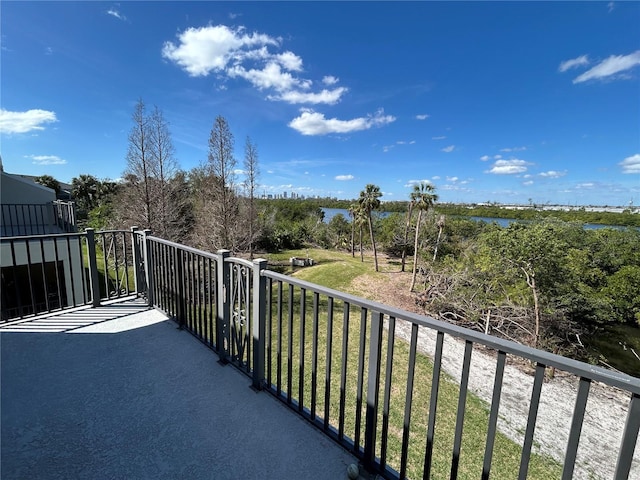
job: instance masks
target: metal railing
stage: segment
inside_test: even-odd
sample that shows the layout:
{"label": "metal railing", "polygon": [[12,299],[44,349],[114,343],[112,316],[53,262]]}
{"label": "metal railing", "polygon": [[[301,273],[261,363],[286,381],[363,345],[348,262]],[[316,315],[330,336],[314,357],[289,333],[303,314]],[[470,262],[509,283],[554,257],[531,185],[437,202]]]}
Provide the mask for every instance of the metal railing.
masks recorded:
{"label": "metal railing", "polygon": [[77,231],[76,224],[75,203],[57,200],[50,203],[42,204],[0,204],[1,229],[0,234],[4,237],[41,235],[63,233],[72,233]]}
{"label": "metal railing", "polygon": [[[254,389],[267,391],[358,457],[366,469],[388,478],[429,478],[444,469],[450,478],[526,478],[537,455],[535,436],[540,407],[548,395],[544,373],[549,367],[573,376],[576,387],[562,460],[557,475],[564,479],[574,478],[582,433],[595,382],[614,387],[626,395],[626,421],[614,449],[615,462],[610,473],[615,480],[631,478],[634,455],[640,424],[640,379],[635,378],[373,302],[268,270],[266,260],[247,261],[222,250],[214,254],[166,241],[134,228],[129,232],[118,231],[2,240],[3,260],[7,250],[14,261],[23,254],[31,265],[39,265],[36,253],[57,265],[63,250],[83,256],[83,241],[86,246],[86,259],[79,267],[82,296],[68,303],[99,304],[100,300],[136,293],[147,297],[149,304],[163,311],[217,353],[222,363],[231,363],[251,377]],[[515,466],[506,474],[496,466],[501,420],[500,408],[508,382],[507,363],[516,358],[530,365],[533,372]],[[488,351],[493,359],[493,387],[486,405],[475,408],[470,387],[477,345]],[[446,372],[444,351],[452,338],[464,344],[457,380]],[[484,424],[473,457],[467,448],[471,407],[484,411]],[[456,401],[443,401],[442,392],[454,388]],[[41,287],[47,295],[52,290],[44,279]],[[66,307],[49,302],[47,311]],[[475,474],[467,472],[469,463],[474,463]],[[31,283],[31,298],[39,287]],[[449,426],[440,419],[451,417]],[[30,281],[41,274],[31,274]]]}
{"label": "metal railing", "polygon": [[[431,478],[437,451],[443,449],[437,438],[451,436],[448,475],[455,479],[464,465],[465,423],[474,345],[493,351],[495,366],[493,389],[487,408],[486,427],[477,477],[487,479],[492,474],[507,360],[524,359],[534,369],[526,423],[519,447],[519,462],[509,478],[526,479],[535,450],[534,439],[547,368],[570,373],[578,382],[562,467],[561,479],[573,478],[592,383],[596,382],[625,391],[628,397],[625,427],[617,448],[613,479],[629,479],[640,425],[640,379],[618,373],[390,307],[267,270],[266,260],[249,261],[231,257],[228,251],[208,253],[145,235],[148,294],[151,303],[171,315],[177,322],[218,353],[223,362],[231,362],[252,377],[253,388],[267,390],[359,458],[366,469],[389,478]],[[454,337],[465,343],[456,406],[439,403],[439,391],[452,381],[443,371],[443,351],[446,337]],[[453,414],[455,424],[451,432],[442,432],[438,417]],[[428,393],[418,398],[417,384],[429,382]],[[423,345],[430,333],[433,340],[431,351]]]}
{"label": "metal railing", "polygon": [[131,296],[137,293],[134,269],[134,248],[136,236],[135,231],[107,231],[95,233],[91,228],[82,233],[4,237],[0,238],[0,261],[2,281],[2,294],[1,323],[85,305],[97,306],[103,301]]}

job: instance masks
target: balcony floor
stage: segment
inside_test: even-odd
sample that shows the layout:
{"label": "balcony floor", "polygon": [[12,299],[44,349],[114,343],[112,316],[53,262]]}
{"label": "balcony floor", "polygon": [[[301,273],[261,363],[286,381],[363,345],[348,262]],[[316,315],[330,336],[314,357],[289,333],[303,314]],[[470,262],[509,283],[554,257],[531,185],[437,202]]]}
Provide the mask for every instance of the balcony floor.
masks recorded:
{"label": "balcony floor", "polygon": [[32,478],[45,479],[230,479],[279,478],[346,479],[347,464],[357,462],[354,458],[267,393],[256,393],[250,387],[250,379],[232,367],[217,364],[217,356],[187,332],[178,330],[164,315],[137,302],[128,301],[94,309],[85,309],[3,326],[0,330],[1,427],[0,474],[3,480]]}

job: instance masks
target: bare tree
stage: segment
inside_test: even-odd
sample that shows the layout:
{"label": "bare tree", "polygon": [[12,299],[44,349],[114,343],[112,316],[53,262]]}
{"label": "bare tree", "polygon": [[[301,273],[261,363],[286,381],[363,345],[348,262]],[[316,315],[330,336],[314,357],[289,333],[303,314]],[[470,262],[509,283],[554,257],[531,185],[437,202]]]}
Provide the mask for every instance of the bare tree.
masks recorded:
{"label": "bare tree", "polygon": [[256,145],[247,136],[245,146],[244,170],[246,175],[245,185],[248,195],[249,203],[248,214],[249,238],[248,242],[249,256],[253,260],[253,245],[255,233],[255,221],[256,217],[255,206],[255,194],[257,187],[257,181],[259,173],[258,162],[258,154]]}
{"label": "bare tree", "polygon": [[129,144],[127,156],[127,167],[123,175],[124,183],[119,196],[117,208],[120,224],[124,223],[150,229],[158,236],[172,240],[183,240],[187,226],[184,221],[186,217],[185,206],[189,199],[178,191],[183,191],[182,182],[175,180],[180,171],[177,161],[168,124],[161,110],[156,106],[151,114],[147,115],[144,101],[138,100],[132,118],[134,124],[129,135]]}
{"label": "bare tree", "polygon": [[151,189],[151,175],[153,170],[151,166],[152,159],[150,149],[149,120],[146,114],[146,108],[143,100],[139,99],[134,109],[132,119],[134,124],[129,134],[128,140],[127,167],[123,176],[129,179],[127,190],[131,201],[137,200],[137,204],[124,205],[124,208],[132,208],[136,205],[141,205],[143,209],[140,216],[140,227],[151,228],[154,224]]}
{"label": "bare tree", "polygon": [[236,250],[239,246],[241,237],[240,230],[243,226],[239,214],[239,204],[235,181],[236,174],[235,170],[237,162],[234,156],[234,137],[225,118],[219,115],[215,120],[210,133],[208,157],[206,162],[191,172],[190,177],[194,194],[195,209],[198,220],[193,233],[193,243],[197,247],[214,251],[221,248]]}
{"label": "bare tree", "polygon": [[168,123],[165,119],[162,111],[156,106],[149,118],[149,147],[152,160],[151,165],[155,185],[154,194],[158,209],[156,227],[157,235],[174,241],[184,236],[184,226],[181,221],[183,219],[184,205],[187,200],[184,196],[175,193],[179,188],[175,179],[179,172],[178,164],[175,158],[175,151],[169,129]]}

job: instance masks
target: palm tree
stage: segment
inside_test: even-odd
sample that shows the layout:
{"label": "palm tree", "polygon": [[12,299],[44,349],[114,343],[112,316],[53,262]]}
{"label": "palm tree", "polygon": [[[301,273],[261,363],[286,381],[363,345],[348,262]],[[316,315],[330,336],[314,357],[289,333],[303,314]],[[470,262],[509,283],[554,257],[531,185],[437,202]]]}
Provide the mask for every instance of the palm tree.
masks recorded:
{"label": "palm tree", "polygon": [[426,211],[433,206],[438,197],[435,193],[435,187],[428,183],[424,182],[415,185],[411,194],[411,199],[418,211],[418,216],[416,224],[413,265],[412,280],[410,288],[410,291],[413,291],[415,284],[417,270],[418,250],[419,234],[421,223],[422,213]]}
{"label": "palm tree", "polygon": [[360,196],[358,202],[360,206],[367,216],[369,227],[370,236],[374,252],[375,271],[379,271],[378,266],[377,253],[374,236],[371,212],[379,208],[381,203],[379,199],[382,195],[382,193],[377,185],[367,184],[364,190],[360,192]]}
{"label": "palm tree", "polygon": [[358,228],[359,234],[359,248],[360,252],[361,262],[364,262],[363,253],[363,227],[367,224],[368,220],[366,212],[363,209],[356,205],[356,207],[354,210],[354,217],[353,224]]}
{"label": "palm tree", "polygon": [[348,211],[351,221],[351,241],[350,245],[352,257],[356,256],[355,255],[354,250],[354,244],[355,224],[356,212],[358,208],[358,205],[354,203],[349,206]]}
{"label": "palm tree", "polygon": [[88,174],[83,174],[73,178],[71,184],[72,186],[71,193],[79,208],[87,212],[91,210],[97,206],[96,203],[99,187],[99,182],[97,178]]}
{"label": "palm tree", "polygon": [[412,199],[409,203],[407,217],[404,231],[403,242],[403,247],[401,262],[401,271],[403,272],[405,271],[405,267],[407,248],[408,233],[412,215],[413,211],[414,203]]}

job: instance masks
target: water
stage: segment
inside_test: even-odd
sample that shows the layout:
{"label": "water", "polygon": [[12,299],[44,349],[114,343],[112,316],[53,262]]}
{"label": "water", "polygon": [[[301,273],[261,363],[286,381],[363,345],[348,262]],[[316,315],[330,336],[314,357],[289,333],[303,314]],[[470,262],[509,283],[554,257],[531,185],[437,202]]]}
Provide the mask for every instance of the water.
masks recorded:
{"label": "water", "polygon": [[[324,214],[324,220],[323,218],[324,223],[329,223],[333,217],[341,213],[347,221],[351,221],[348,209],[332,208],[327,208],[321,207],[321,209]],[[385,218],[389,216],[393,212],[377,212],[375,211],[371,214],[379,218]]]}
{"label": "water", "polygon": [[[469,219],[476,221],[482,221],[488,223],[496,223],[502,227],[507,227],[514,222],[521,222],[526,223],[526,221],[517,219],[499,218],[490,217],[470,216]],[[321,209],[324,214],[324,223],[329,223],[333,217],[339,214],[343,215],[347,221],[350,221],[349,213],[347,209],[331,208],[326,208],[322,207]],[[627,227],[614,226],[599,224],[584,223],[584,228],[590,230],[606,228],[611,228],[624,229]],[[374,212],[372,213],[380,218],[385,218],[392,214],[392,212]]]}

